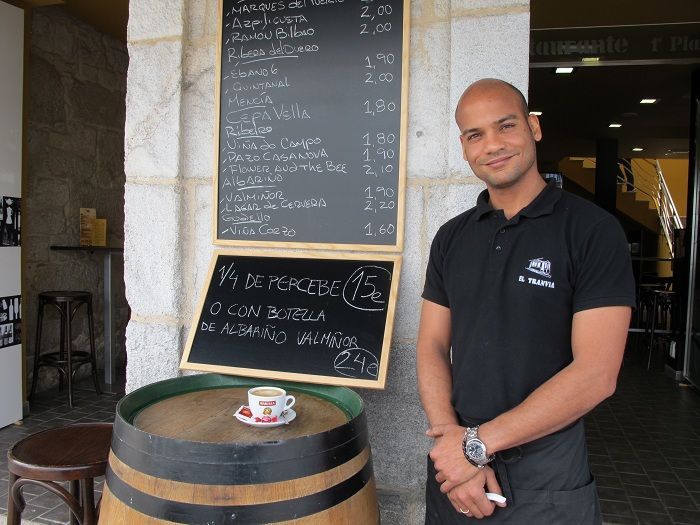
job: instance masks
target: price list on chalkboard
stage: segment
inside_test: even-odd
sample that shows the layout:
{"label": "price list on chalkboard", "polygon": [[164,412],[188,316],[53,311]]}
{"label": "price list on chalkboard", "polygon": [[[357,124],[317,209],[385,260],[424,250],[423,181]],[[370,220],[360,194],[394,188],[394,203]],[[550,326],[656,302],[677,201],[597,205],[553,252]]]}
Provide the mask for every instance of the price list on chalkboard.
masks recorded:
{"label": "price list on chalkboard", "polygon": [[215,215],[216,243],[245,244],[249,241],[268,243],[297,243],[363,247],[382,250],[400,248],[403,228],[405,89],[406,6],[399,0],[221,0],[218,169]]}

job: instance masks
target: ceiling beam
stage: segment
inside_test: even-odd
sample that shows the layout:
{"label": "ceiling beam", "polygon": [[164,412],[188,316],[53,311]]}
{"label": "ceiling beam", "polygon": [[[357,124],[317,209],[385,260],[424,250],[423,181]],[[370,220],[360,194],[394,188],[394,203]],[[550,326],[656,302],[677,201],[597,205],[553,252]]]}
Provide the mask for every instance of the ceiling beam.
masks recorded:
{"label": "ceiling beam", "polygon": [[65,4],[65,0],[2,0],[12,5],[25,9],[29,9],[37,7],[44,7],[54,5],[61,5]]}

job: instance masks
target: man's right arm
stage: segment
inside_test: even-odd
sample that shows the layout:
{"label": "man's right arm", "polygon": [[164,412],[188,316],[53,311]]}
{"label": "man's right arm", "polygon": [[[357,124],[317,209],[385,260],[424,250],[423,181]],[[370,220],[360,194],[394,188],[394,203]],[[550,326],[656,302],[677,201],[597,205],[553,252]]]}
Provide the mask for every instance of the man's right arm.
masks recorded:
{"label": "man's right arm", "polygon": [[440,424],[458,424],[458,418],[451,404],[452,382],[450,357],[451,335],[451,320],[449,308],[440,305],[427,300],[423,300],[417,346],[417,373],[419,393],[423,407],[429,422],[430,427]]}

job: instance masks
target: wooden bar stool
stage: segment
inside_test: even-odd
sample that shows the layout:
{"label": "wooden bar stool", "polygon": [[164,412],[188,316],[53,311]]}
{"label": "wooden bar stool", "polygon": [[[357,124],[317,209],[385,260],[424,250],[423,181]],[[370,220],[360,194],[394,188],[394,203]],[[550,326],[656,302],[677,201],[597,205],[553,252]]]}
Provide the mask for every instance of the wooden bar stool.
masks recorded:
{"label": "wooden bar stool", "polygon": [[[8,490],[8,525],[19,525],[25,505],[22,489],[25,485],[39,486],[56,495],[67,504],[70,510],[70,524],[95,525],[97,521],[99,504],[95,505],[94,496],[94,478],[105,474],[112,435],[112,423],[78,423],[36,433],[17,442],[7,452],[9,477]],[[70,482],[70,493],[58,483],[65,481]]]}
{"label": "wooden bar stool", "polygon": [[[92,296],[90,292],[80,291],[48,291],[39,294],[37,326],[33,373],[30,400],[34,395],[36,389],[39,369],[44,366],[54,367],[59,373],[59,391],[63,390],[63,380],[67,381],[69,405],[73,408],[73,377],[78,369],[85,364],[89,364],[96,392],[101,394],[97,373],[95,350],[93,313],[92,308]],[[41,355],[41,340],[43,324],[44,311],[47,306],[55,307],[60,316],[60,344],[58,352],[48,352]],[[79,308],[85,304],[88,321],[90,351],[85,351],[74,350],[72,344],[72,321]]]}

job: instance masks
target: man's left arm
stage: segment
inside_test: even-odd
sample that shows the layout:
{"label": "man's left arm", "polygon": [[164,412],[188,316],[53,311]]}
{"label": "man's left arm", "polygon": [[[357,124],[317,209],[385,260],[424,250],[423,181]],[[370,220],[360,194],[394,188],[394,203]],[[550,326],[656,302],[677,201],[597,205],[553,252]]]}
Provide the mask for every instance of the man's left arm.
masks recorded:
{"label": "man's left arm", "polygon": [[[479,427],[479,437],[485,444],[489,455],[548,435],[577,420],[614,392],[625,346],[631,313],[631,308],[627,306],[609,306],[580,311],[574,314],[572,324],[572,347],[573,361],[567,366],[531,393],[522,403]],[[448,492],[473,475],[472,468],[463,457],[459,458],[464,431],[463,427],[438,425],[429,430],[428,436],[441,438],[431,452],[438,473],[437,478],[442,484],[441,491]]]}

